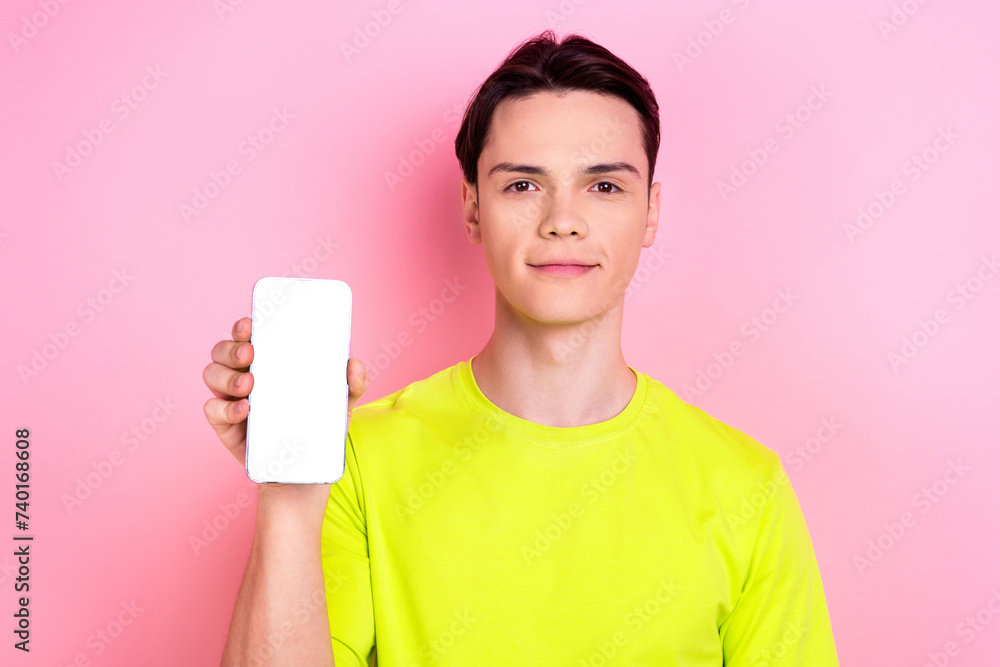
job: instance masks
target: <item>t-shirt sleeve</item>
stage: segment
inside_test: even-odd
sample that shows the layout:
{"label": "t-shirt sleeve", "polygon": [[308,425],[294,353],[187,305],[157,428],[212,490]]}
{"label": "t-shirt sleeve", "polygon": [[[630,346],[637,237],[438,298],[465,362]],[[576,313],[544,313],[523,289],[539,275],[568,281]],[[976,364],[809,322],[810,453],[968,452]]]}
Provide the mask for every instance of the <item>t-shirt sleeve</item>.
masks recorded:
{"label": "t-shirt sleeve", "polygon": [[775,456],[775,464],[762,509],[756,540],[742,588],[732,610],[719,627],[725,666],[730,667],[835,667],[839,665],[826,599],[814,550],[801,508],[780,459]]}
{"label": "t-shirt sleeve", "polygon": [[352,438],[348,431],[345,458],[345,471],[343,477],[331,486],[331,492],[324,518],[322,533],[321,553],[333,651],[337,667],[367,667],[374,644],[374,619],[365,509],[363,490]]}

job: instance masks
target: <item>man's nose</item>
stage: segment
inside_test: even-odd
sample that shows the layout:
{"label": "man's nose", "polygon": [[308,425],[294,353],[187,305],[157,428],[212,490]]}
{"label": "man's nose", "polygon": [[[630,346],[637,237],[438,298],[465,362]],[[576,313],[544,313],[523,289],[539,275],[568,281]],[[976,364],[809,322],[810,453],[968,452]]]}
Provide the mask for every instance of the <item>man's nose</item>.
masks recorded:
{"label": "man's nose", "polygon": [[544,203],[540,203],[541,213],[539,221],[541,234],[547,236],[554,233],[560,236],[566,236],[573,235],[582,236],[586,235],[587,227],[581,211],[581,203],[575,193],[562,188],[561,191],[552,192]]}

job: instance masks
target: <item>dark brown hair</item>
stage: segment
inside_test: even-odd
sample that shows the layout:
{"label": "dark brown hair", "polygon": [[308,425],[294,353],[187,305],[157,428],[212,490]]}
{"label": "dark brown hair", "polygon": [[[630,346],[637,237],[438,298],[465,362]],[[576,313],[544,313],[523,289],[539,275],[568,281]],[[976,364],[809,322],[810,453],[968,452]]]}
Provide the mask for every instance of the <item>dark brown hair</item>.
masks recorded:
{"label": "dark brown hair", "polygon": [[466,181],[478,186],[477,163],[487,139],[493,114],[499,103],[508,98],[518,99],[543,91],[557,92],[581,90],[616,96],[625,100],[638,111],[647,161],[650,187],[660,140],[659,108],[648,81],[630,66],[605,48],[579,35],[569,34],[558,44],[553,30],[546,30],[515,47],[503,62],[481,85],[468,105],[455,141],[455,149]]}

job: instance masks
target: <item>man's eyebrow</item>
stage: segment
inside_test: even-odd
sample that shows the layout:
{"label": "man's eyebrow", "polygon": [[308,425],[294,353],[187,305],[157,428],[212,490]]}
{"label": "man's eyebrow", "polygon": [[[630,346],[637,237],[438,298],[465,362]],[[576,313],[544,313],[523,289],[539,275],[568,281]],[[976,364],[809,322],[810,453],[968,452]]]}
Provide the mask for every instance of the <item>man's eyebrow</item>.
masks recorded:
{"label": "man's eyebrow", "polygon": [[[640,179],[641,175],[637,168],[628,162],[620,161],[618,162],[595,164],[580,169],[580,173],[584,175],[590,175],[610,173],[621,171],[627,172]],[[502,172],[524,173],[543,176],[548,174],[543,168],[537,166],[507,162],[501,162],[492,167],[486,176],[491,176],[495,173]]]}

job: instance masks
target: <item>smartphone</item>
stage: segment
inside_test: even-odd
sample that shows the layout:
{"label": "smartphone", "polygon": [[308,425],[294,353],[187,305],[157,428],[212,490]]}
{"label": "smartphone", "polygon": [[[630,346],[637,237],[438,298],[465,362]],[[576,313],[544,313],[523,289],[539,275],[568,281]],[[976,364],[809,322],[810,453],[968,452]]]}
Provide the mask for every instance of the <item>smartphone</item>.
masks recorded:
{"label": "smartphone", "polygon": [[346,283],[338,280],[274,277],[263,277],[254,284],[252,295],[251,335],[254,357],[249,369],[255,380],[249,396],[246,448],[246,471],[249,478],[258,483],[320,484],[338,482],[344,474],[348,420],[347,413],[349,391],[346,372],[350,351],[352,292]]}

